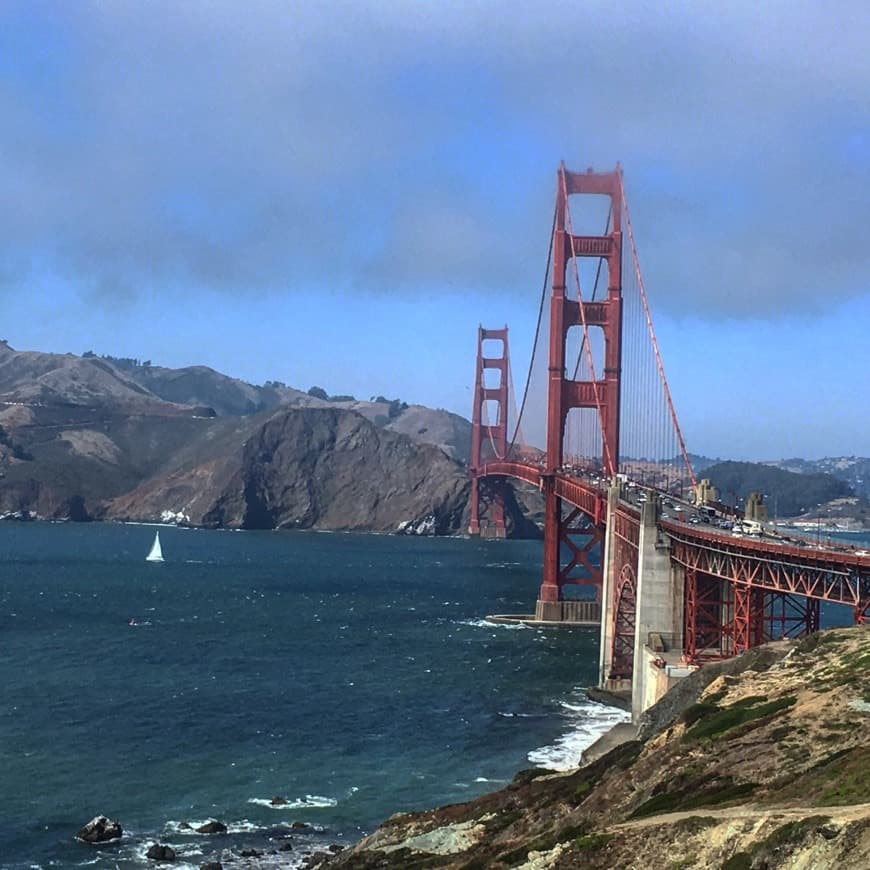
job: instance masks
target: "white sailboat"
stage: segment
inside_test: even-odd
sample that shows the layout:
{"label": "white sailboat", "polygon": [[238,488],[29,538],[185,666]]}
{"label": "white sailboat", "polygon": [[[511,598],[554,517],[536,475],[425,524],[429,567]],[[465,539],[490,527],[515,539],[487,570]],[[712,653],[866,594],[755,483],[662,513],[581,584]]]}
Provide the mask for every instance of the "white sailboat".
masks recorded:
{"label": "white sailboat", "polygon": [[153,562],[160,562],[164,561],[159,536],[159,530],[155,535],[154,541],[148,554],[146,557],[146,561]]}

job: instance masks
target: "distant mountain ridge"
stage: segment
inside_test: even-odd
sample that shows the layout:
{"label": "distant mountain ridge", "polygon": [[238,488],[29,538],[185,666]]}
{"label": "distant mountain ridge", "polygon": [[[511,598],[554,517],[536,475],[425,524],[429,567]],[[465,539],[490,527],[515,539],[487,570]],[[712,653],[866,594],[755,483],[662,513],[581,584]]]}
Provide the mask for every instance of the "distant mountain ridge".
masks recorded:
{"label": "distant mountain ridge", "polygon": [[[0,513],[62,519],[120,519],[248,528],[314,528],[455,533],[466,527],[469,481],[464,465],[470,449],[470,423],[457,415],[380,397],[368,402],[348,397],[329,397],[320,389],[306,393],[273,381],[258,387],[202,366],[174,369],[109,357],[17,351],[4,342],[0,344]],[[508,507],[510,525],[532,530],[513,501]]]}
{"label": "distant mountain ridge", "polygon": [[19,409],[38,406],[92,406],[123,413],[164,414],[168,416],[243,416],[284,407],[339,408],[356,412],[383,428],[404,434],[413,440],[438,446],[454,459],[467,463],[470,452],[471,424],[465,418],[447,411],[378,398],[368,401],[351,398],[322,398],[275,381],[254,385],[202,365],[173,369],[127,358],[99,357],[91,351],[81,355],[14,350],[7,342],[0,341],[0,425],[6,420],[14,426],[27,422],[28,413]]}

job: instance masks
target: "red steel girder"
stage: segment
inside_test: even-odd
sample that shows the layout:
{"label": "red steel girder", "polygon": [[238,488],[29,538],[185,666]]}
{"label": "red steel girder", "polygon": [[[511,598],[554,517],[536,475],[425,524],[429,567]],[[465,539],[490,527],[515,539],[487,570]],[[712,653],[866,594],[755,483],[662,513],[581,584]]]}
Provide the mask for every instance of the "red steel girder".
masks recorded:
{"label": "red steel girder", "polygon": [[683,566],[739,584],[859,607],[861,589],[870,583],[870,574],[865,581],[862,574],[841,557],[852,554],[828,554],[830,558],[820,557],[818,553],[807,554],[800,548],[772,544],[747,548],[746,543],[736,544],[727,538],[706,534],[689,533],[671,524],[662,524],[671,540],[671,558]]}
{"label": "red steel girder", "polygon": [[731,653],[733,626],[722,619],[727,614],[729,602],[724,597],[723,583],[719,578],[708,576],[690,568],[686,571],[685,588],[685,657],[692,662],[724,658]]}
{"label": "red steel girder", "polygon": [[614,585],[611,634],[612,638],[611,661],[609,679],[631,679],[633,673],[636,618],[636,577],[635,572],[630,565],[623,565]]}
{"label": "red steel girder", "polygon": [[[604,526],[592,524],[579,508],[575,508],[560,522],[560,539],[562,546],[561,551],[569,554],[568,560],[560,566],[558,580],[560,590],[567,584],[593,585],[597,587],[597,596],[599,600],[602,581],[602,572],[600,560],[604,545]],[[590,555],[597,546],[599,550],[599,565],[594,564],[590,559]],[[573,573],[579,567],[584,573],[578,576]]]}

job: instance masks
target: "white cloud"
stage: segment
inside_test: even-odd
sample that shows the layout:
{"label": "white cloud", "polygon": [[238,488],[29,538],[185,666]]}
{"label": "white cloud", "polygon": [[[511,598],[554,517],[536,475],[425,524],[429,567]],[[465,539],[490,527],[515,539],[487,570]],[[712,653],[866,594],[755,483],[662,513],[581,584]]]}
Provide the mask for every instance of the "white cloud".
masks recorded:
{"label": "white cloud", "polygon": [[[867,4],[765,3],[544,3],[395,3],[169,2],[57,5],[64,35],[53,77],[17,76],[0,89],[4,123],[0,143],[11,182],[0,210],[0,264],[7,270],[24,248],[91,286],[158,286],[180,280],[239,290],[316,283],[368,283],[381,290],[445,284],[501,292],[537,285],[555,168],[560,157],[577,169],[624,160],[644,264],[673,308],[741,315],[750,301],[756,314],[818,304],[821,280],[828,299],[867,293],[868,266],[860,243],[868,208],[870,65],[866,63]],[[38,27],[18,47],[22,67],[30,67],[41,45]],[[517,152],[515,133],[536,156],[532,163]]]}

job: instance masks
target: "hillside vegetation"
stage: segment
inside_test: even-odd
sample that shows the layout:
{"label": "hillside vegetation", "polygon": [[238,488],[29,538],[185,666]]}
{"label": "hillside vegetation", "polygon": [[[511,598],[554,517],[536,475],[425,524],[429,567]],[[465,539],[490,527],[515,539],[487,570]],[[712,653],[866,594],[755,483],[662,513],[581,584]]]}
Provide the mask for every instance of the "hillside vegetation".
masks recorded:
{"label": "hillside vegetation", "polygon": [[870,751],[865,740],[870,718],[870,630],[855,626],[761,647],[719,665],[706,665],[651,709],[637,740],[622,744],[589,765],[561,775],[539,770],[521,772],[507,788],[464,804],[394,816],[354,848],[322,861],[321,868],[367,869],[452,868],[467,870],[574,870],[578,868],[765,870],[788,868],[862,870],[870,865]]}
{"label": "hillside vegetation", "polygon": [[785,470],[804,474],[820,472],[830,474],[847,483],[857,496],[870,499],[870,458],[864,457],[850,456],[848,457],[828,457],[817,460],[808,460],[797,458],[785,459],[774,462],[765,463]]}
{"label": "hillside vegetation", "polygon": [[704,476],[709,478],[719,490],[721,500],[727,504],[733,503],[735,497],[746,498],[751,491],[765,493],[765,499],[772,516],[774,512],[781,517],[797,516],[814,510],[817,505],[853,495],[852,490],[848,483],[828,473],[817,472],[803,473],[789,471],[766,464],[730,461],[725,461],[711,465],[704,470]]}

